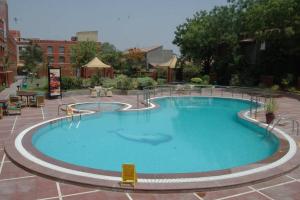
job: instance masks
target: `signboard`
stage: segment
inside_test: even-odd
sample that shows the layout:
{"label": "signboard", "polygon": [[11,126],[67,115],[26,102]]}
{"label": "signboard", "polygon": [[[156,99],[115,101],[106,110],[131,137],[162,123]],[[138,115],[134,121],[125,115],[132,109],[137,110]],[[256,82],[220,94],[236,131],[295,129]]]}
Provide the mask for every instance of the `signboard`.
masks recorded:
{"label": "signboard", "polygon": [[60,96],[62,96],[61,87],[61,68],[50,68],[49,66],[48,71],[48,93],[50,98]]}

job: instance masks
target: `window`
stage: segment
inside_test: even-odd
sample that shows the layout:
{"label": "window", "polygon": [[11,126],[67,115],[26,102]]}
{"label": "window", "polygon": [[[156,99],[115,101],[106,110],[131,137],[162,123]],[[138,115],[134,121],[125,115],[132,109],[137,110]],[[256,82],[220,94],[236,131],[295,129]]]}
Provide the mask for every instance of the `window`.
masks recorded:
{"label": "window", "polygon": [[64,46],[60,46],[62,47],[59,47],[59,52],[60,54],[64,54],[65,50]]}
{"label": "window", "polygon": [[53,63],[54,61],[54,57],[52,56],[48,56],[47,60],[48,58],[48,63]]}
{"label": "window", "polygon": [[47,50],[48,54],[53,54],[53,47],[52,46],[48,46]]}
{"label": "window", "polygon": [[60,56],[59,59],[59,63],[65,63],[65,57],[64,56]]}

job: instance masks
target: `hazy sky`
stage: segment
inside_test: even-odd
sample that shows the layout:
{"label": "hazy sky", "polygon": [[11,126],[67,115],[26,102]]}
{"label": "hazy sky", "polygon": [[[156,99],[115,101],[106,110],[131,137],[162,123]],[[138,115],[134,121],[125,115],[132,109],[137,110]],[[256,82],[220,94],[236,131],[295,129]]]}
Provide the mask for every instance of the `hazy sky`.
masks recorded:
{"label": "hazy sky", "polygon": [[166,48],[174,49],[177,53],[177,47],[172,44],[174,37],[174,32],[179,24],[183,23],[187,17],[192,17],[195,12],[201,10],[209,10],[215,6],[225,4],[227,0],[8,0],[10,24],[11,29],[16,29],[21,30],[22,37],[31,37],[45,39],[57,39],[68,40],[79,31],[92,30],[98,30],[99,34],[99,40],[102,42],[109,42],[115,45],[118,49],[123,50],[132,47],[146,47],[161,44]]}

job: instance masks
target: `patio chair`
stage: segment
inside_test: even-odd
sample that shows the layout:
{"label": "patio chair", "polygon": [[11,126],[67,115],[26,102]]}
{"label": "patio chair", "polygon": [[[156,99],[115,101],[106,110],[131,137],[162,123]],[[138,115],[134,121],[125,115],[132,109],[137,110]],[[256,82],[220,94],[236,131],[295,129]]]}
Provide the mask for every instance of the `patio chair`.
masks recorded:
{"label": "patio chair", "polygon": [[38,107],[45,106],[45,97],[43,96],[36,96],[36,106]]}
{"label": "patio chair", "polygon": [[105,92],[107,97],[112,97],[113,96],[112,89],[114,88],[105,88],[106,91]]}
{"label": "patio chair", "polygon": [[94,88],[89,88],[90,90],[90,97],[95,98],[98,96],[98,93],[96,89]]}
{"label": "patio chair", "polygon": [[25,107],[27,104],[27,100],[25,99],[23,99],[19,96],[10,96],[9,99],[9,104],[17,104],[15,103],[22,105],[20,106]]}
{"label": "patio chair", "polygon": [[34,98],[35,99],[30,100],[30,106],[41,107],[45,105],[45,97],[43,95],[39,95]]}
{"label": "patio chair", "polygon": [[18,96],[10,96],[9,99],[9,103],[13,104],[16,103],[20,103],[21,102],[21,98]]}
{"label": "patio chair", "polygon": [[106,95],[106,89],[105,88],[101,88],[99,91],[99,96],[101,97],[105,97]]}
{"label": "patio chair", "polygon": [[13,114],[17,114],[21,115],[21,104],[20,102],[16,103],[10,103],[9,101],[7,108],[7,114],[9,115]]}
{"label": "patio chair", "polygon": [[123,164],[122,167],[122,180],[120,184],[122,185],[125,184],[129,184],[134,187],[137,182],[137,176],[135,168],[135,165],[133,164]]}
{"label": "patio chair", "polygon": [[185,87],[182,85],[178,85],[180,84],[176,85],[175,90],[176,94],[181,95],[185,94]]}

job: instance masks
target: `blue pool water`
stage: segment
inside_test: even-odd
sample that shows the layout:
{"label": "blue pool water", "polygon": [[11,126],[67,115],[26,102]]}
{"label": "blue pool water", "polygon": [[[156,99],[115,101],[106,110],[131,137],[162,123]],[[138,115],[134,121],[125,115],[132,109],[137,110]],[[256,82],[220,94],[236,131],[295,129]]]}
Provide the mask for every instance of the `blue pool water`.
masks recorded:
{"label": "blue pool water", "polygon": [[40,128],[32,137],[32,144],[42,153],[55,159],[76,165],[92,168],[114,171],[120,171],[122,163],[135,163],[138,173],[180,173],[203,172],[226,169],[241,166],[262,160],[270,156],[278,149],[279,143],[278,139],[271,134],[266,134],[265,130],[241,119],[236,115],[239,111],[249,109],[250,103],[245,101],[229,99],[194,97],[182,97],[178,98],[168,98],[156,99],[154,103],[159,104],[159,108],[146,111],[125,111],[103,112],[84,117],[78,125],[79,118],[72,123],[67,120]]}

